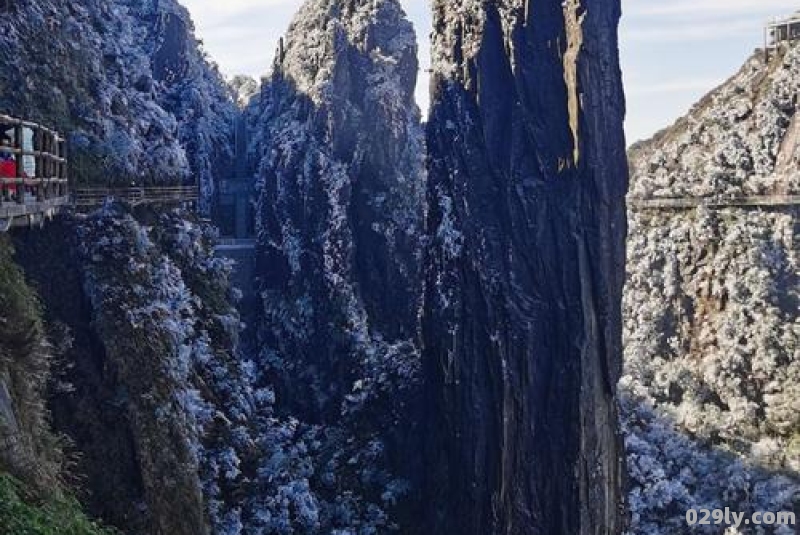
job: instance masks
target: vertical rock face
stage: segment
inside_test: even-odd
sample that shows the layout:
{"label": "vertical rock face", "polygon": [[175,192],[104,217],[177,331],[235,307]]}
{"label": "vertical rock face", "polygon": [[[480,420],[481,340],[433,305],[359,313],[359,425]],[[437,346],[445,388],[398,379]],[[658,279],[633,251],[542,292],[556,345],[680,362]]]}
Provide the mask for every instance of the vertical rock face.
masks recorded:
{"label": "vertical rock face", "polygon": [[[0,366],[0,446],[10,440],[20,452],[8,461],[0,457],[0,470],[50,486],[55,445],[47,444],[42,406],[46,396],[52,410],[54,431],[70,437],[67,453],[78,452],[77,472],[83,480],[90,512],[132,534],[207,534],[207,524],[236,509],[232,487],[238,483],[238,472],[228,467],[235,459],[231,428],[240,425],[241,406],[228,411],[221,406],[240,401],[229,384],[220,385],[225,370],[236,368],[233,356],[238,318],[231,316],[223,290],[209,292],[204,284],[227,284],[218,267],[211,267],[209,238],[203,240],[202,255],[185,249],[199,240],[177,231],[183,242],[154,246],[134,222],[126,220],[124,233],[101,235],[111,217],[96,225],[85,243],[109,251],[112,245],[131,248],[118,254],[126,268],[104,256],[80,256],[73,227],[52,225],[19,235],[18,260],[42,295],[46,332],[64,343],[57,356],[69,369],[53,381],[59,391],[45,390],[49,350],[37,323],[1,338],[27,344],[12,355],[28,368]],[[236,107],[219,72],[208,61],[195,38],[189,13],[174,0],[85,0],[21,0],[0,6],[0,107],[3,111],[58,128],[70,136],[70,177],[84,184],[173,183],[199,181],[209,197],[211,184],[231,162],[231,134]],[[161,308],[153,297],[179,279],[196,288],[171,294],[181,306]],[[88,297],[90,270],[103,278]],[[190,254],[198,261],[175,267],[179,260],[164,260]],[[187,353],[199,360],[196,370],[186,373]],[[16,405],[28,408],[10,413],[6,400],[11,396]],[[135,308],[152,317],[143,322],[133,317]],[[195,390],[203,390],[204,403],[195,403]],[[185,312],[196,306],[195,325]],[[169,330],[178,324],[187,327],[181,334]],[[6,307],[24,320],[23,309]],[[204,416],[225,414],[209,423]],[[58,266],[61,274],[54,278],[51,266]],[[25,397],[15,393],[25,385]],[[75,386],[62,389],[61,381]],[[37,380],[20,381],[27,375]]]}
{"label": "vertical rock face", "polygon": [[273,79],[263,88],[257,110],[261,132],[256,136],[261,152],[261,177],[259,208],[260,269],[265,297],[265,342],[291,368],[306,377],[293,384],[295,400],[311,412],[336,410],[360,359],[381,344],[415,339],[418,302],[419,239],[421,234],[423,186],[422,143],[419,114],[413,98],[417,67],[415,35],[397,1],[362,2],[335,0],[313,0],[303,5],[280,48]]}
{"label": "vertical rock face", "polygon": [[52,355],[51,347],[47,342],[35,295],[27,285],[22,272],[13,262],[13,248],[7,236],[2,234],[0,241],[0,472],[6,472],[22,480],[30,481],[37,490],[48,489],[56,484],[61,457],[56,438],[49,431],[47,413],[44,406],[43,393],[46,389]]}
{"label": "vertical rock face", "polygon": [[[54,388],[48,395],[55,429],[70,438],[66,453],[74,453],[87,507],[97,517],[131,535],[193,535],[238,533],[226,527],[238,524],[245,481],[239,466],[246,465],[252,448],[247,425],[251,401],[243,364],[236,358],[239,318],[229,300],[229,265],[212,254],[213,231],[173,213],[148,222],[146,227],[122,211],[107,208],[77,225],[57,223],[18,235],[18,261],[41,295],[48,334],[54,341],[53,353],[65,366],[53,375]],[[56,279],[52,275],[52,265],[62,266],[64,274]],[[0,470],[6,465],[0,457]]]}
{"label": "vertical rock face", "polygon": [[426,284],[423,318],[424,371],[427,382],[428,534],[613,534],[621,530],[621,446],[616,431],[615,387],[621,367],[621,323],[619,306],[624,273],[626,162],[623,130],[624,102],[617,52],[618,1],[537,0],[440,2],[434,2],[434,69],[432,109],[428,127],[428,235],[431,243],[424,268]]}

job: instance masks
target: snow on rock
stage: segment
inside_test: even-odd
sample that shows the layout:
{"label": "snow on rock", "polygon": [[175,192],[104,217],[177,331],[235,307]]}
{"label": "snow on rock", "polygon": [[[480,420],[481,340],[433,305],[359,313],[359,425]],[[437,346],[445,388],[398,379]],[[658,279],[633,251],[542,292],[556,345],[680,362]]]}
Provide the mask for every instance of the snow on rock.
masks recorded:
{"label": "snow on rock", "polygon": [[[796,511],[800,498],[800,321],[800,274],[796,206],[759,209],[736,208],[649,212],[636,211],[629,213],[628,273],[624,304],[625,326],[625,371],[622,381],[624,424],[632,488],[629,500],[633,516],[630,534],[685,534],[684,512],[689,508],[730,508],[737,511]],[[798,150],[787,134],[795,118],[800,67],[800,45],[781,50],[766,66],[760,54],[750,59],[736,76],[705,98],[674,126],[631,150],[632,194],[647,197],[750,195],[798,193],[797,162],[787,166],[787,151]],[[785,533],[771,527],[741,526],[739,534]],[[719,533],[711,526],[704,532]]]}
{"label": "snow on rock", "polygon": [[0,55],[4,62],[0,74],[0,107],[3,111],[52,126],[68,134],[70,143],[71,173],[86,183],[115,184],[197,182],[202,186],[204,210],[208,210],[216,179],[230,167],[235,104],[216,66],[210,63],[194,35],[194,28],[187,11],[174,0],[127,0],[70,2],[66,0],[45,0],[34,2],[15,2],[9,14],[0,18]]}
{"label": "snow on rock", "polygon": [[273,463],[284,466],[275,482],[262,481],[262,510],[247,527],[254,533],[369,533],[394,531],[403,520],[394,516],[398,501],[409,495],[402,474],[412,469],[402,460],[412,449],[404,446],[419,437],[407,433],[420,366],[416,340],[424,176],[420,114],[413,99],[417,68],[415,32],[396,0],[357,2],[341,0],[309,0],[301,7],[279,48],[274,70],[246,111],[252,134],[251,154],[259,173],[257,227],[263,312],[260,327],[262,351],[257,360],[264,387],[275,387],[275,408],[297,420],[293,430],[285,429],[289,422],[276,419]]}
{"label": "snow on rock", "polygon": [[237,75],[228,80],[228,85],[235,96],[235,100],[240,109],[244,109],[247,107],[253,97],[257,95],[260,89],[259,83],[252,77],[245,75]]}
{"label": "snow on rock", "polygon": [[795,194],[800,193],[800,176],[797,172],[800,161],[800,137],[795,134],[800,124],[797,114],[797,95],[800,90],[800,45],[795,44],[776,52],[766,65],[763,51],[756,52],[736,75],[705,97],[685,116],[650,140],[638,143],[631,150],[632,196],[645,198],[656,197],[687,196]]}
{"label": "snow on rock", "polygon": [[166,213],[152,226],[146,227],[120,209],[110,206],[89,218],[79,229],[86,292],[91,304],[93,326],[104,348],[105,365],[113,372],[113,381],[124,393],[115,401],[126,413],[137,454],[138,477],[142,480],[152,532],[197,535],[208,533],[230,535],[241,532],[231,528],[241,523],[242,493],[248,481],[243,464],[252,462],[255,394],[251,389],[249,372],[237,353],[240,327],[239,315],[231,303],[230,262],[214,256],[215,230],[189,221],[183,213]]}

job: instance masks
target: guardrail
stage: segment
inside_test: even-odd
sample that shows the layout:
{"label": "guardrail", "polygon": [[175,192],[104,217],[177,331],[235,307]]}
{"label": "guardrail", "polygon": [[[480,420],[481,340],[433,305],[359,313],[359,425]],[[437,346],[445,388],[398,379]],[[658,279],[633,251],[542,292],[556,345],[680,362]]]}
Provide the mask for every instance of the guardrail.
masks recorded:
{"label": "guardrail", "polygon": [[68,193],[68,184],[66,150],[66,140],[57,132],[39,124],[0,114],[0,202],[23,204],[40,203],[47,199],[65,197]]}
{"label": "guardrail", "polygon": [[69,197],[60,197],[22,204],[14,203],[0,203],[0,232],[6,232],[10,229],[16,227],[30,227],[44,222],[51,219],[63,210],[69,207],[71,201]]}
{"label": "guardrail", "polygon": [[67,172],[66,141],[58,132],[36,123],[0,114],[0,231],[6,231],[12,227],[29,226],[44,222],[69,205],[68,178]]}
{"label": "guardrail", "polygon": [[628,206],[634,211],[655,210],[688,210],[703,207],[712,209],[730,207],[775,207],[800,205],[800,195],[771,195],[767,196],[702,197],[662,198],[628,198]]}
{"label": "guardrail", "polygon": [[117,200],[135,206],[147,204],[168,204],[195,203],[199,201],[199,190],[197,186],[149,186],[145,187],[117,188],[77,188],[73,190],[72,195],[73,206],[80,208],[95,207],[103,205],[107,200]]}
{"label": "guardrail", "polygon": [[220,238],[215,248],[218,251],[226,251],[249,250],[254,250],[256,247],[256,239],[242,239]]}

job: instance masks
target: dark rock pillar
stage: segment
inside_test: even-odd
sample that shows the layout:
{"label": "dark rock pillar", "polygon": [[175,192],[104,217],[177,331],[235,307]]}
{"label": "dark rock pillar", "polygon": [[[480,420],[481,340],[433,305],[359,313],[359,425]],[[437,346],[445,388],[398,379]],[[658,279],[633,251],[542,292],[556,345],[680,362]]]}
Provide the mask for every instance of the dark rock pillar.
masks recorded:
{"label": "dark rock pillar", "polygon": [[610,535],[621,532],[622,450],[616,423],[616,387],[621,365],[620,303],[624,272],[626,164],[623,122],[625,108],[617,50],[618,0],[534,0],[461,2],[459,7],[443,0],[434,2],[434,65],[432,110],[428,126],[428,251],[425,262],[426,289],[423,316],[424,361],[427,392],[428,534]]}

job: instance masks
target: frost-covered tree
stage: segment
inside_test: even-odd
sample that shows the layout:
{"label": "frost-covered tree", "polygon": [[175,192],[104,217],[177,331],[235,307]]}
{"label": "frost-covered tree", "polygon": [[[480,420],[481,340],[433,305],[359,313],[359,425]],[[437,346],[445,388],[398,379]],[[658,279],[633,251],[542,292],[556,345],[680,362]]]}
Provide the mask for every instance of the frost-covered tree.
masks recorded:
{"label": "frost-covered tree", "polygon": [[65,0],[20,1],[12,3],[11,12],[0,18],[0,56],[4,61],[0,74],[0,106],[3,111],[58,128],[69,135],[72,176],[83,182],[107,184],[198,182],[203,188],[203,210],[207,209],[213,192],[213,184],[230,165],[235,105],[219,72],[202,51],[187,11],[175,1],[87,0],[79,3]]}
{"label": "frost-covered tree", "polygon": [[413,97],[418,65],[414,32],[397,0],[360,1],[310,0],[300,9],[279,49],[274,71],[248,109],[248,122],[254,130],[252,149],[258,171],[258,268],[264,305],[259,326],[262,351],[257,360],[263,385],[274,386],[276,419],[271,426],[279,479],[263,471],[259,529],[268,534],[362,534],[391,532],[401,520],[409,483],[402,476],[412,470],[405,460],[415,440],[414,413],[419,366],[416,342],[419,295],[419,258],[424,185],[421,119]]}
{"label": "frost-covered tree", "polygon": [[[622,381],[624,423],[631,481],[632,534],[684,534],[687,528],[683,516],[688,508],[730,508],[737,511],[797,511],[800,506],[800,277],[796,207],[701,209],[696,210],[631,212],[628,248],[628,278],[625,296],[625,374]],[[800,45],[780,50],[767,65],[759,54],[748,61],[740,73],[700,102],[685,119],[632,150],[633,195],[666,197],[797,193],[797,104]],[[788,528],[743,526],[739,534],[784,534]],[[704,533],[723,533],[724,529],[712,525]]]}

